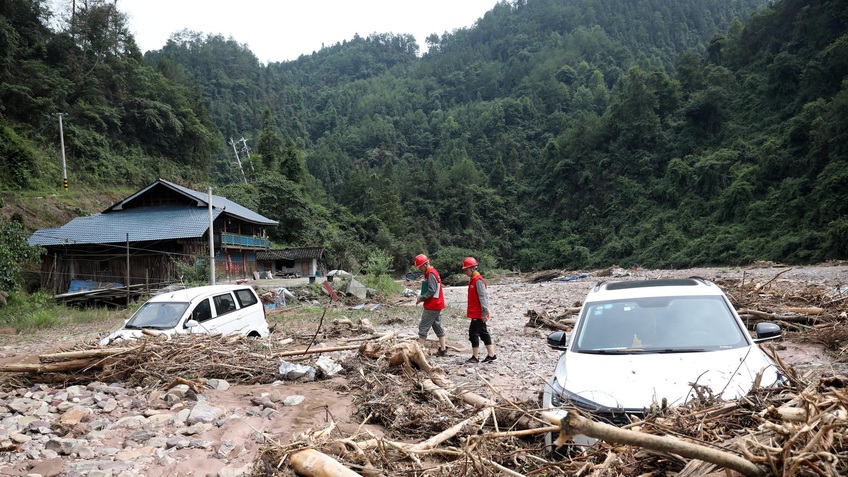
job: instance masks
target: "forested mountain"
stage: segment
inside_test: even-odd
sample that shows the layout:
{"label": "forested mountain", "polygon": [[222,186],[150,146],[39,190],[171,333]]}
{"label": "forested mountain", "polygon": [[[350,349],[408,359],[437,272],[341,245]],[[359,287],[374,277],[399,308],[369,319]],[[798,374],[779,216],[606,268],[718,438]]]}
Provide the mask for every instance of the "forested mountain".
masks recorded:
{"label": "forested mountain", "polygon": [[[680,0],[523,0],[499,3],[472,27],[427,37],[424,54],[410,35],[376,34],[351,39],[290,62],[262,65],[247,48],[232,39],[186,31],[175,34],[164,48],[141,55],[112,3],[89,1],[63,32],[47,30],[42,1],[0,1],[0,56],[3,189],[44,187],[39,165],[46,144],[55,144],[53,112],[68,112],[70,155],[84,167],[76,180],[138,184],[160,175],[192,185],[208,180],[222,193],[283,223],[273,238],[278,245],[324,244],[331,267],[357,268],[374,252],[390,254],[400,270],[420,251],[452,263],[465,254],[475,254],[485,265],[526,269],[619,265],[674,266],[766,260],[805,262],[848,257],[848,157],[846,131],[848,123],[848,1]],[[243,181],[226,140],[243,138],[251,147]]]}

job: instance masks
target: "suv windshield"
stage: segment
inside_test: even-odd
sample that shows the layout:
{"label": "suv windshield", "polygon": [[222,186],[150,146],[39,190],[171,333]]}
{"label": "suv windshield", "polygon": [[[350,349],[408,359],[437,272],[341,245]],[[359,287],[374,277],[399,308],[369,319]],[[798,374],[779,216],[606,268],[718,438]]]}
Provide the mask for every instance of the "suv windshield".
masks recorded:
{"label": "suv windshield", "polygon": [[672,297],[648,297],[602,302],[587,303],[575,334],[574,351],[591,353],[618,352],[692,352],[735,348],[749,345],[747,339],[725,301],[720,296],[676,296]]}
{"label": "suv windshield", "polygon": [[188,307],[190,303],[180,302],[166,302],[150,303],[148,302],[141,307],[131,318],[124,327],[128,329],[139,329],[143,328],[160,329],[170,329],[176,326]]}

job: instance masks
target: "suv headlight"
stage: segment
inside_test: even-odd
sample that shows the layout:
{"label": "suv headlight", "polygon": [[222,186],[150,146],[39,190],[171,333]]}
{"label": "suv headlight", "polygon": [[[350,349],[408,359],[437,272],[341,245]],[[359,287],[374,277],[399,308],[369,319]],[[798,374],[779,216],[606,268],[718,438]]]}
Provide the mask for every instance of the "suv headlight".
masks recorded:
{"label": "suv headlight", "polygon": [[562,407],[571,406],[591,412],[602,412],[607,409],[607,408],[588,399],[584,398],[561,387],[555,379],[551,384],[552,389],[551,396],[551,403],[553,407]]}

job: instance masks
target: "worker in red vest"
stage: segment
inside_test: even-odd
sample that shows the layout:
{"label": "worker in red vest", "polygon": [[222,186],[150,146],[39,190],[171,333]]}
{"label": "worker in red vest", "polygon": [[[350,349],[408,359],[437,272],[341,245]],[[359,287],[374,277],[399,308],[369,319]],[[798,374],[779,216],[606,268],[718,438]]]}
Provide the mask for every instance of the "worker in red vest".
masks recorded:
{"label": "worker in red vest", "polygon": [[487,356],[481,361],[488,363],[496,360],[492,339],[488,331],[487,324],[490,316],[486,282],[478,271],[478,261],[472,257],[468,257],[463,260],[462,268],[469,278],[468,293],[467,317],[471,319],[469,330],[469,337],[472,347],[472,356],[465,363],[479,363],[478,355],[479,343],[482,339],[487,351]]}
{"label": "worker in red vest", "polygon": [[430,265],[428,256],[419,253],[414,260],[414,264],[424,275],[421,292],[416,300],[416,304],[423,302],[423,310],[418,333],[419,343],[424,350],[426,339],[431,327],[434,331],[439,341],[439,349],[435,356],[447,356],[445,333],[441,323],[441,310],[445,308],[444,292],[439,274],[434,267]]}

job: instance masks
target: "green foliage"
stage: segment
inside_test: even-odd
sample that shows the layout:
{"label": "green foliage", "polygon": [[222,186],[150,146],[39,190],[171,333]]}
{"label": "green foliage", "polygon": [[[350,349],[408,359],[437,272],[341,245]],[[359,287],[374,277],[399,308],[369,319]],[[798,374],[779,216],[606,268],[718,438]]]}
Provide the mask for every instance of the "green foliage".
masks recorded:
{"label": "green foliage", "polygon": [[40,247],[30,246],[27,242],[27,234],[21,221],[13,218],[9,221],[0,219],[0,290],[7,291],[15,291],[20,289],[22,285],[21,265],[38,261],[44,251]]}
{"label": "green foliage", "polygon": [[210,285],[210,271],[208,259],[195,259],[189,260],[173,259],[172,262],[176,275],[186,287],[192,287]]}
{"label": "green foliage", "polygon": [[370,274],[362,276],[363,283],[369,288],[376,290],[377,294],[384,297],[396,296],[403,291],[403,286],[399,283],[393,280],[391,276],[387,274],[379,275],[373,275]]}
{"label": "green foliage", "polygon": [[38,154],[33,146],[32,142],[27,140],[19,135],[3,121],[0,115],[0,184],[4,190],[24,190],[30,187],[32,178],[37,175]]}
{"label": "green foliage", "polygon": [[8,296],[6,305],[0,308],[0,326],[13,328],[18,332],[37,330],[56,326],[61,322],[60,317],[64,307],[57,305],[52,297],[42,291],[33,294],[13,293]]}
{"label": "green foliage", "polygon": [[390,274],[393,268],[393,261],[391,256],[383,250],[378,249],[370,253],[366,262],[363,268],[367,275],[375,278]]}
{"label": "green foliage", "polygon": [[[73,183],[141,186],[158,177],[214,186],[218,193],[281,223],[269,231],[275,245],[324,245],[326,266],[357,271],[374,266],[399,272],[407,269],[412,257],[424,250],[445,275],[457,272],[464,256],[475,256],[484,268],[580,268],[609,265],[676,266],[769,259],[786,262],[845,257],[848,95],[844,1],[831,0],[800,6],[797,1],[733,0],[541,0],[498,3],[472,27],[428,37],[424,56],[410,35],[374,34],[332,45],[291,62],[262,65],[246,46],[220,36],[187,31],[176,33],[161,50],[141,56],[112,2],[88,1],[77,18],[54,33],[43,24],[42,2],[24,0],[0,13],[0,75],[2,191],[38,189],[45,175],[56,172],[58,133],[52,113],[67,111],[65,137]],[[226,140],[244,136],[255,147],[244,184]]]}
{"label": "green foliage", "polygon": [[465,258],[471,256],[475,258],[478,262],[480,272],[493,269],[497,266],[497,260],[488,253],[478,250],[454,246],[447,246],[428,256],[431,260],[431,264],[442,274],[446,275],[451,274],[462,274],[462,263]]}

